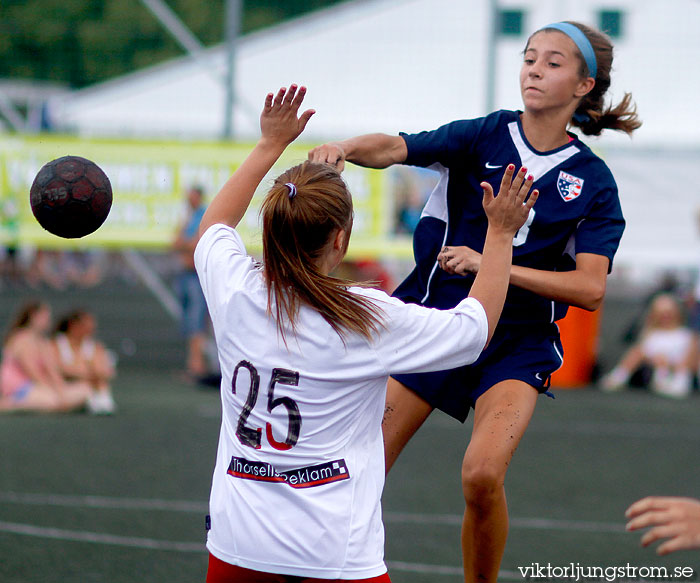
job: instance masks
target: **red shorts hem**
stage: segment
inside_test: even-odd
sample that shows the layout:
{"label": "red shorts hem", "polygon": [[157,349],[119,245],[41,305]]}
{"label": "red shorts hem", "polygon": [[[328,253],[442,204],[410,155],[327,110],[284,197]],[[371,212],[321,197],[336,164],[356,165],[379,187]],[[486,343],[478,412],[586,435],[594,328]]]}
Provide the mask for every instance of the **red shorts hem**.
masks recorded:
{"label": "red shorts hem", "polygon": [[310,578],[262,572],[249,569],[227,563],[215,557],[210,552],[206,583],[337,583],[391,583],[388,573],[376,577],[361,579],[350,579],[338,580]]}

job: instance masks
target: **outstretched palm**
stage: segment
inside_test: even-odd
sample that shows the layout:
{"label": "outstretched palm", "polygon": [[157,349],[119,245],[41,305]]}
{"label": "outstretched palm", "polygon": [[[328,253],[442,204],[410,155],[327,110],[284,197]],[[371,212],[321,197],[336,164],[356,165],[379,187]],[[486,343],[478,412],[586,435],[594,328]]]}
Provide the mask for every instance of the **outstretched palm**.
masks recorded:
{"label": "outstretched palm", "polygon": [[298,111],[303,101],[306,91],[306,87],[293,84],[287,89],[282,87],[273,98],[273,93],[268,93],[260,119],[261,132],[263,139],[274,141],[286,145],[294,141],[303,131],[310,118],[316,112],[311,109],[305,111],[298,117]]}
{"label": "outstretched palm", "polygon": [[527,169],[522,167],[516,175],[514,164],[509,164],[502,179],[498,195],[494,197],[493,189],[488,182],[480,183],[484,191],[483,206],[489,222],[489,226],[503,229],[509,231],[517,232],[527,219],[530,211],[539,196],[539,190],[530,191],[534,180],[533,176],[527,174]]}

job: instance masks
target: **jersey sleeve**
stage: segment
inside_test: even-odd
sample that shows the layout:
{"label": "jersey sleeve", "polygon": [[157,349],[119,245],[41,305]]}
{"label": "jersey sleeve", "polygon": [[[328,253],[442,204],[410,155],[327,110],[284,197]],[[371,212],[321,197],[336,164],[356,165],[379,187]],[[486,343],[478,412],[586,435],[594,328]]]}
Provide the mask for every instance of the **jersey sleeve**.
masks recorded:
{"label": "jersey sleeve", "polygon": [[614,256],[618,248],[625,226],[625,221],[623,217],[616,187],[608,187],[600,192],[591,209],[579,224],[576,231],[575,240],[575,253],[591,253],[608,257],[610,263],[609,270],[611,270]]}
{"label": "jersey sleeve", "polygon": [[472,363],[478,358],[486,343],[488,332],[488,321],[482,305],[475,298],[466,298],[451,310],[440,310],[413,304],[405,304],[396,298],[384,295],[380,298],[373,298],[385,315],[385,326],[373,346],[380,362],[389,374],[424,372],[448,369]]}
{"label": "jersey sleeve", "polygon": [[448,168],[462,160],[472,152],[475,139],[478,134],[481,124],[481,119],[474,120],[462,120],[449,123],[434,130],[412,134],[400,133],[406,143],[407,149],[407,157],[403,164],[423,167],[429,167],[437,163]]}
{"label": "jersey sleeve", "polygon": [[216,224],[209,227],[201,237],[197,244],[194,254],[195,268],[197,272],[208,307],[213,316],[219,306],[229,298],[232,292],[244,286],[246,279],[256,266],[254,260],[246,254],[245,246],[239,234],[231,227],[221,224]]}

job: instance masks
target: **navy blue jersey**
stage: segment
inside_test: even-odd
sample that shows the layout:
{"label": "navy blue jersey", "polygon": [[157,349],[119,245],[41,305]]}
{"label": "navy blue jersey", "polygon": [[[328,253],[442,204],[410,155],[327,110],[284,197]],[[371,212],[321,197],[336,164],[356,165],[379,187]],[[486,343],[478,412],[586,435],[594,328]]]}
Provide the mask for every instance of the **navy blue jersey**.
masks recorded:
{"label": "navy blue jersey", "polygon": [[[450,275],[437,265],[437,255],[443,246],[467,246],[482,253],[487,227],[487,219],[482,207],[483,191],[479,183],[488,180],[497,194],[507,165],[525,166],[535,179],[532,189],[539,189],[540,196],[527,221],[514,238],[513,264],[548,271],[565,271],[575,269],[575,253],[590,253],[608,257],[611,265],[625,225],[614,179],[606,164],[573,134],[568,144],[547,152],[539,152],[530,145],[524,135],[518,111],[499,111],[482,118],[452,122],[432,131],[408,135],[402,133],[408,152],[405,164],[431,168],[440,172],[440,179],[425,206],[413,238],[416,267],[393,294],[406,301],[443,309],[452,308],[468,294],[475,276]],[[565,316],[568,306],[510,285],[501,321],[508,324],[552,322]]]}

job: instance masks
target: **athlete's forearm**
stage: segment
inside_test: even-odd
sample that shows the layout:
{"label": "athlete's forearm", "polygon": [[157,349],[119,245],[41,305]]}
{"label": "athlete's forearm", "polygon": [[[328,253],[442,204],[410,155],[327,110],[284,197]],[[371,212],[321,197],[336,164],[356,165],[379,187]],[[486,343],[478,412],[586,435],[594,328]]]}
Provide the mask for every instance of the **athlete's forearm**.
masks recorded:
{"label": "athlete's forearm", "polygon": [[394,164],[405,162],[407,155],[407,146],[402,136],[397,136],[379,133],[358,136],[341,141],[325,143],[314,148],[310,151],[308,156],[311,161],[319,163],[330,164],[340,172],[344,169],[345,162],[348,161],[360,166],[379,169],[388,167]]}
{"label": "athlete's forearm", "polygon": [[471,288],[469,296],[478,300],[485,310],[488,321],[488,334],[487,343],[490,341],[502,312],[507,292],[511,269],[513,233],[489,228],[487,232],[482,260],[480,269]]}
{"label": "athlete's forearm", "polygon": [[345,153],[346,160],[360,166],[372,168],[385,168],[397,163],[401,163],[406,160],[407,150],[405,140],[400,136],[377,133],[358,136],[338,143]]}
{"label": "athlete's forearm", "polygon": [[559,272],[541,270],[514,265],[510,273],[510,284],[525,289],[548,299],[593,311],[600,307],[605,293],[605,277],[595,277],[589,273],[576,270]]}

